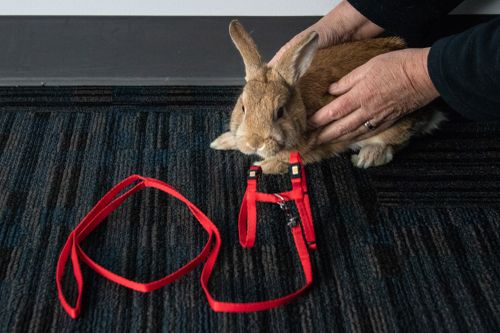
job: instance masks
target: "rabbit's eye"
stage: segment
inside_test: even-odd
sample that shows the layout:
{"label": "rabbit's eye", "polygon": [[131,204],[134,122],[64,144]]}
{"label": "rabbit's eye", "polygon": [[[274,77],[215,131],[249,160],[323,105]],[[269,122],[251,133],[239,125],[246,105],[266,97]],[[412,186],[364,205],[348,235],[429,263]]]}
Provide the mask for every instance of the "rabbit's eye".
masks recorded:
{"label": "rabbit's eye", "polygon": [[245,108],[242,104],[241,110],[244,114],[245,112]]}
{"label": "rabbit's eye", "polygon": [[279,119],[283,116],[284,112],[284,107],[280,107],[277,112],[277,119]]}

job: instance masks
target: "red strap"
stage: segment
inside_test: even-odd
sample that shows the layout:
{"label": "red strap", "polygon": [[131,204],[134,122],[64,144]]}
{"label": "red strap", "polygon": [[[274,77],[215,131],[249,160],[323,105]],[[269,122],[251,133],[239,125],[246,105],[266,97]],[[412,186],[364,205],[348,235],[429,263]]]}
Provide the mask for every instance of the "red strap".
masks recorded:
{"label": "red strap", "polygon": [[[291,228],[292,234],[297,252],[302,268],[304,274],[305,282],[301,288],[290,294],[274,299],[256,302],[239,303],[218,301],[210,294],[208,286],[209,280],[219,252],[221,244],[220,236],[218,232],[215,233],[215,243],[212,251],[209,255],[202,271],[201,280],[201,284],[209,303],[210,307],[217,312],[252,312],[266,310],[284,305],[297,297],[305,291],[311,285],[313,280],[312,269],[308,248],[305,242],[301,226],[298,224]],[[281,201],[276,195],[272,194],[257,192],[257,180],[261,172],[260,166],[252,166],[249,170],[247,185],[247,189],[244,196],[240,210],[238,224],[240,243],[242,247],[249,248],[253,247],[255,243],[256,227],[256,201],[272,202],[276,203]],[[304,199],[303,187],[295,187],[290,191],[279,194],[288,200]],[[299,207],[299,213],[304,222],[310,214],[309,201],[305,207],[305,201],[301,201],[302,211]],[[293,159],[302,166],[298,152]],[[305,185],[305,173],[302,172],[301,177]],[[306,221],[312,226],[312,217]],[[308,212],[304,215],[300,212]],[[314,237],[314,230],[312,234]]]}
{"label": "red strap", "polygon": [[210,307],[217,312],[252,312],[266,310],[278,307],[287,303],[299,296],[311,285],[313,280],[312,269],[308,250],[303,238],[301,227],[298,225],[292,228],[292,233],[305,278],[305,283],[301,288],[294,292],[282,297],[265,301],[242,303],[238,303],[218,301],[211,296],[208,287],[208,282],[217,257],[218,249],[210,254],[203,269],[201,277],[201,284],[209,303]]}
{"label": "red strap", "polygon": [[296,178],[292,178],[292,191],[295,190],[303,195],[301,195],[295,199],[295,203],[299,212],[301,218],[305,236],[308,246],[312,250],[316,250],[316,239],[313,224],[312,212],[311,211],[309,197],[305,172],[304,168],[302,164],[300,154],[297,152],[292,152],[290,156],[290,163],[292,166],[297,165],[299,166],[300,177]]}
{"label": "red strap", "polygon": [[[264,202],[277,203],[285,201],[295,201],[298,210],[305,236],[310,249],[316,249],[315,238],[305,175],[299,153],[294,151],[290,157],[292,184],[292,191],[274,194],[257,192],[257,180],[261,172],[260,167],[254,166],[250,169],[247,182],[247,188],[240,208],[238,224],[239,237],[240,243],[243,247],[250,248],[255,244],[257,219],[256,214],[257,209],[256,202]],[[305,291],[310,285],[313,279],[308,247],[305,242],[303,233],[300,223],[291,227],[296,249],[301,263],[305,278],[305,285],[298,290],[290,294],[276,299],[258,302],[248,303],[236,303],[220,302],[213,299],[208,292],[204,278],[205,268],[211,272],[210,261],[210,257],[202,274],[202,284],[212,309],[223,312],[243,312],[258,311],[273,308],[284,304],[295,298]],[[295,165],[298,170],[293,170]],[[207,273],[207,280],[209,275],[211,273]]]}
{"label": "red strap", "polygon": [[[148,292],[158,289],[188,273],[201,263],[208,255],[211,250],[212,239],[215,238],[220,248],[220,237],[217,229],[213,223],[193,204],[173,188],[162,182],[151,178],[147,178],[137,175],[133,175],[124,180],[108,192],[84,218],[70,235],[60,254],[56,270],[56,282],[60,301],[66,312],[74,319],[79,315],[84,282],[80,265],[80,259],[96,272],[109,280],[134,290],[142,292]],[[205,246],[198,256],[176,271],[158,280],[147,283],[140,283],[120,276],[106,269],[91,259],[80,246],[80,242],[115,209],[131,195],[137,191],[146,187],[156,188],[175,197],[185,204],[207,232],[209,237]],[[61,282],[65,267],[70,254],[73,268],[73,274],[77,284],[78,296],[74,307],[69,304],[63,292]],[[134,182],[139,182],[123,194],[116,196]]]}
{"label": "red strap", "polygon": [[[259,192],[257,190],[257,180],[261,172],[260,167],[256,166],[251,167],[246,189],[239,214],[238,226],[240,243],[243,247],[250,248],[254,245],[256,236],[256,202],[278,203],[284,199],[284,201],[294,201],[299,213],[308,247],[312,250],[316,250],[316,239],[313,224],[312,213],[310,207],[309,196],[307,190],[307,183],[304,169],[298,152],[292,152],[290,156],[292,191],[274,194]],[[254,171],[254,176],[250,176],[252,171]],[[299,172],[294,175],[295,171]],[[295,166],[297,170],[293,170]]]}
{"label": "red strap", "polygon": [[[255,205],[257,188],[257,179],[261,172],[261,168],[257,166],[250,167],[247,183],[247,189],[245,192],[240,209],[238,221],[238,226],[239,238],[241,246],[245,248],[249,248],[253,247],[255,243],[256,227],[256,223],[251,223],[256,220],[256,209]],[[252,221],[247,223],[248,220]]]}
{"label": "red strap", "polygon": [[[216,300],[210,293],[208,287],[211,274],[216,262],[221,246],[221,238],[218,230],[209,218],[193,204],[172,187],[165,183],[158,180],[137,175],[132,175],[115,186],[99,201],[70,234],[61,252],[56,269],[56,281],[59,299],[64,309],[72,318],[76,318],[80,313],[84,282],[81,270],[80,259],[96,272],[104,277],[125,287],[142,292],[148,292],[158,289],[188,273],[206,259],[202,272],[200,281],[212,310],[220,312],[249,312],[265,310],[280,306],[290,301],[305,291],[313,281],[312,269],[308,250],[300,224],[293,225],[291,229],[296,249],[301,263],[305,278],[305,285],[298,290],[283,297],[265,301],[242,303],[224,302]],[[171,195],[185,204],[196,218],[208,234],[208,240],[201,252],[192,260],[176,271],[158,280],[146,283],[137,282],[118,275],[108,270],[94,261],[83,251],[80,244],[104,219],[130,196],[136,192],[147,187],[152,187]],[[256,201],[277,202],[281,200],[276,195],[257,192],[257,179],[260,168],[252,167],[249,172],[255,171],[255,177],[249,179],[246,193],[241,206],[238,225],[241,245],[245,247],[251,247],[255,244],[256,221]],[[295,200],[302,222],[306,240],[314,239],[314,235],[305,179],[305,175],[302,169],[301,181],[294,183],[292,178],[293,187],[291,191],[279,194],[286,200]],[[61,283],[65,267],[70,256],[78,293],[75,306],[71,306],[64,295]],[[292,154],[292,158],[300,165],[300,157]]]}

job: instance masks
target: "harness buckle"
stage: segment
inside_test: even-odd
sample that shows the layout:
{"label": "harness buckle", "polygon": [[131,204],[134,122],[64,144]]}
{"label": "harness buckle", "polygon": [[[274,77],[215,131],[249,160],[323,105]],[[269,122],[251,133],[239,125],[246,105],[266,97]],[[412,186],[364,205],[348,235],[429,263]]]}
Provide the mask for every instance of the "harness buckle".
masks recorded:
{"label": "harness buckle", "polygon": [[295,227],[298,223],[298,221],[297,216],[293,215],[289,205],[287,205],[285,198],[279,194],[273,194],[279,199],[281,200],[277,202],[277,203],[280,208],[284,213],[287,220],[287,225],[291,228]]}
{"label": "harness buckle", "polygon": [[301,178],[301,164],[299,163],[294,163],[289,165],[289,171],[291,178]]}
{"label": "harness buckle", "polygon": [[251,166],[249,170],[247,175],[247,179],[257,179],[260,175],[262,171],[260,167],[258,166]]}

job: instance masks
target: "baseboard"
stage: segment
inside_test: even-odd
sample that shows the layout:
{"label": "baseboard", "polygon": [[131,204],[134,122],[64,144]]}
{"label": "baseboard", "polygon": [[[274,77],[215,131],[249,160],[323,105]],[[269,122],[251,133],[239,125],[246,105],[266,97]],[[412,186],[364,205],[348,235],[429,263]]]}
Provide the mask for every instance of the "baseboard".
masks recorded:
{"label": "baseboard", "polygon": [[[2,48],[0,55],[0,86],[39,86],[130,85],[239,85],[243,83],[243,67],[242,62],[227,33],[230,17],[21,17],[2,16],[0,20],[0,44]],[[292,36],[317,20],[317,17],[244,17],[240,19],[255,38],[264,57],[268,59]],[[454,16],[459,26],[489,17]]]}

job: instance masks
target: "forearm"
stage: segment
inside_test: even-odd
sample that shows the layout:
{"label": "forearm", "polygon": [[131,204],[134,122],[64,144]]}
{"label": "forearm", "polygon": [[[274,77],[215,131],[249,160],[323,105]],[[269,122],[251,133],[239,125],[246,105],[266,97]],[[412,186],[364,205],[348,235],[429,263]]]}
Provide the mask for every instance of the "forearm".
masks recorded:
{"label": "forearm", "polygon": [[480,120],[500,120],[500,114],[500,62],[500,17],[474,27],[461,33],[441,39],[433,45],[428,57],[428,68],[430,77],[443,99],[454,109],[469,119]]}
{"label": "forearm", "polygon": [[461,0],[397,0],[379,0],[375,1],[369,0],[349,0],[350,5],[358,12],[365,16],[371,21],[393,34],[396,34],[406,39],[410,39],[416,37],[424,35],[434,22],[451,11],[454,8],[464,0]]}

